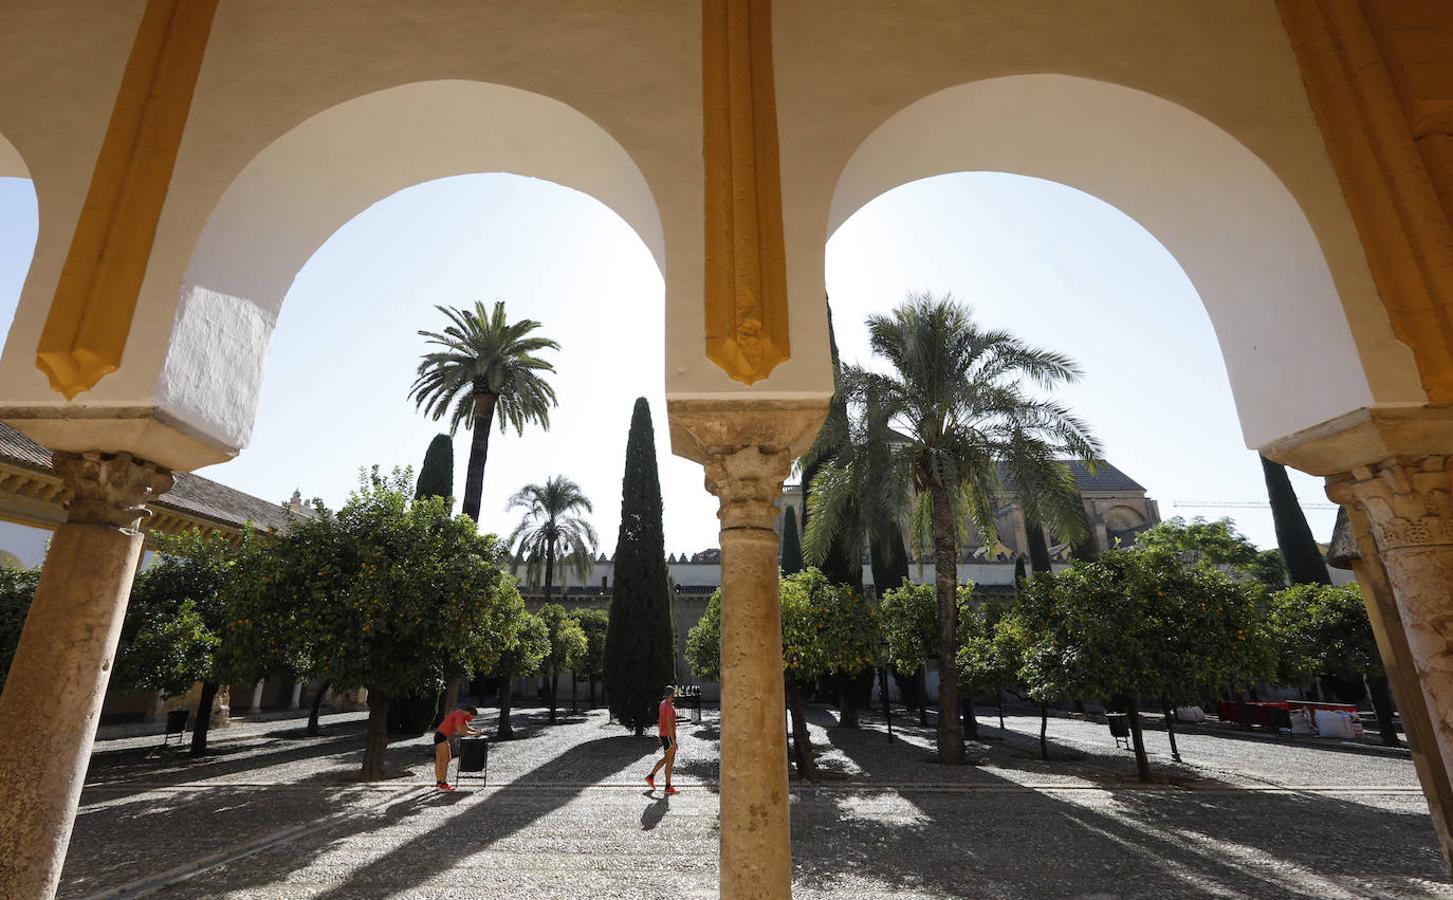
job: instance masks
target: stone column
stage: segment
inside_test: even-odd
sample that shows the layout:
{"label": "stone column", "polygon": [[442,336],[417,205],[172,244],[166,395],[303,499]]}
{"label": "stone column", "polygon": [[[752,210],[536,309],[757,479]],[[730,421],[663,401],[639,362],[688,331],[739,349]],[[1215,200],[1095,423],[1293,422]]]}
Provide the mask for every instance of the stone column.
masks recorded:
{"label": "stone column", "polygon": [[1330,565],[1353,569],[1365,603],[1385,672],[1403,724],[1405,735],[1447,864],[1453,867],[1453,788],[1421,690],[1418,674],[1412,667],[1407,634],[1373,535],[1372,525],[1362,507],[1354,502],[1342,509],[1327,558]]}
{"label": "stone column", "polygon": [[74,496],[68,503],[67,522],[56,530],[0,701],[0,851],[0,897],[41,898],[53,896],[59,880],[143,538],[138,528],[146,502],[171,488],[171,474],[126,455],[56,453],[53,465]]}
{"label": "stone column", "polygon": [[724,898],[790,898],[792,873],[778,574],[777,500],[794,458],[823,418],[827,403],[789,404],[682,401],[669,404],[674,450],[704,463],[707,489],[720,500],[722,567],[720,845],[720,896]]}
{"label": "stone column", "polygon": [[[1354,524],[1365,521],[1393,596],[1443,769],[1444,780],[1450,776],[1449,764],[1453,759],[1453,456],[1395,458],[1328,478],[1328,497],[1347,507]],[[1438,801],[1435,791],[1429,793],[1430,804]]]}

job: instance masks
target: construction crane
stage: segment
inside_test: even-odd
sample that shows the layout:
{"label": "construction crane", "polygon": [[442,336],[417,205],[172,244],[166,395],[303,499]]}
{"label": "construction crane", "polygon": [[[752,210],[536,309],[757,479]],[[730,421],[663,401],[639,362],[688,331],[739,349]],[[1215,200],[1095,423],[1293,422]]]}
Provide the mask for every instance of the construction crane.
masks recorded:
{"label": "construction crane", "polygon": [[[1171,506],[1179,508],[1217,508],[1270,509],[1270,504],[1266,501],[1171,501]],[[1299,505],[1305,510],[1336,510],[1338,505],[1331,503],[1316,503],[1300,502]]]}

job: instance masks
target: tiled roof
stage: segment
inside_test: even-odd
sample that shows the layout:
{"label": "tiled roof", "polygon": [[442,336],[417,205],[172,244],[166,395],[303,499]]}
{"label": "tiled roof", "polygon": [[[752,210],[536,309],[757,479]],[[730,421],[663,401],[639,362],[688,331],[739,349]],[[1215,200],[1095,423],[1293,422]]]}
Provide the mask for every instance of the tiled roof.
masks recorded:
{"label": "tiled roof", "polygon": [[[1093,474],[1080,461],[1066,461],[1082,492],[1111,492],[1115,493],[1132,492],[1145,492],[1144,487],[1114,466],[1104,461],[1098,463]],[[1013,484],[1001,465],[1000,470],[1001,479],[1006,489],[1013,490]]]}
{"label": "tiled roof", "polygon": [[[1096,470],[1092,475],[1083,463],[1076,461],[1066,461],[1082,492],[1107,492],[1112,493],[1145,492],[1145,488],[1120,470],[1107,462],[1101,462],[1096,466]],[[1000,478],[1006,491],[1013,491],[1012,479],[1008,478],[1001,464],[1000,469]],[[801,483],[784,484],[784,492],[791,494],[801,494]]]}
{"label": "tiled roof", "polygon": [[[269,502],[191,473],[179,473],[171,490],[153,503],[157,507],[239,528],[250,522],[258,528],[277,530],[287,525],[293,515],[282,504]],[[52,453],[4,423],[0,423],[0,461],[15,463],[48,472],[52,471]]]}

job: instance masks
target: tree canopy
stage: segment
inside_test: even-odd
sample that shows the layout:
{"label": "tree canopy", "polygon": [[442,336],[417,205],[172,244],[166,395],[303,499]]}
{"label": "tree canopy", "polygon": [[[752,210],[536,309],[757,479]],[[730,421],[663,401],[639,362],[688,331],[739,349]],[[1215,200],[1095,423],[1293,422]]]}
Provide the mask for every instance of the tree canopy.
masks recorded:
{"label": "tree canopy", "polygon": [[410,503],[410,480],[406,471],[380,477],[376,469],[362,478],[360,486],[337,514],[303,518],[275,541],[259,590],[246,592],[229,629],[239,633],[253,631],[253,643],[292,643],[310,658],[312,670],[338,687],[367,687],[370,707],[369,736],[363,767],[365,779],[381,778],[389,698],[439,688],[446,679],[489,668],[514,639],[520,618],[521,599],[501,570],[505,552],[493,536],[480,535],[471,517],[451,517],[448,500],[428,497]]}
{"label": "tree canopy", "polygon": [[617,721],[640,734],[648,724],[655,723],[662,690],[675,679],[675,648],[670,589],[664,548],[663,511],[650,409],[645,397],[636,399],[627,441],[622,490],[621,519],[615,555],[615,574],[609,618],[606,653],[606,681],[610,708]]}
{"label": "tree canopy", "polygon": [[0,689],[2,689],[19,642],[20,635],[39,580],[39,569],[23,569],[0,565]]}
{"label": "tree canopy", "polygon": [[544,583],[546,602],[550,599],[555,576],[562,569],[584,583],[591,573],[598,540],[595,530],[583,516],[593,511],[592,504],[577,483],[563,475],[548,477],[544,484],[528,483],[509,500],[508,509],[523,509],[521,521],[509,537],[508,544],[514,548],[514,569],[524,562],[527,581],[532,587]]}
{"label": "tree canopy", "polygon": [[473,430],[462,513],[478,521],[491,424],[497,419],[502,434],[511,426],[521,435],[526,425],[535,422],[548,431],[550,410],[558,404],[555,391],[543,375],[554,372],[554,365],[540,355],[543,351],[561,349],[556,341],[533,334],[542,324],[532,319],[507,320],[504,302],[496,302],[490,311],[481,300],[469,309],[435,306],[449,323],[442,332],[422,330],[418,332],[433,349],[423,355],[408,396],[434,421],[449,417],[451,436],[461,425]]}
{"label": "tree canopy", "polygon": [[1184,562],[1201,563],[1227,567],[1272,589],[1279,589],[1286,585],[1286,571],[1279,552],[1275,550],[1260,551],[1237,530],[1231,519],[1225,518],[1209,522],[1199,517],[1188,521],[1180,516],[1157,524],[1139,533],[1136,538],[1136,548],[1151,551],[1164,551],[1177,554]]}

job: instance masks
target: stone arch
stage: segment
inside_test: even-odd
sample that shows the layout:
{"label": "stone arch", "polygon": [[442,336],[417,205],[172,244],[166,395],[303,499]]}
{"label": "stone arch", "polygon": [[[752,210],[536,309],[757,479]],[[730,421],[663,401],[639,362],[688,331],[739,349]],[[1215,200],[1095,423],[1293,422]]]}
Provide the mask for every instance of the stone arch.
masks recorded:
{"label": "stone arch", "polygon": [[198,237],[183,278],[175,318],[155,392],[157,403],[178,424],[228,453],[246,445],[257,409],[269,341],[280,307],[297,273],[311,256],[342,225],[373,204],[407,187],[449,176],[485,172],[502,172],[542,179],[589,194],[617,213],[635,230],[665,273],[665,241],[655,198],[639,168],[618,142],[593,120],[560,101],[516,88],[476,81],[440,80],[399,85],[349,100],[314,115],[267,145],[225,190]]}
{"label": "stone arch", "polygon": [[1115,532],[1126,531],[1144,525],[1147,519],[1140,511],[1126,505],[1115,505],[1106,510],[1103,517],[1105,526],[1109,531]]}
{"label": "stone arch", "polygon": [[[1185,271],[1205,305],[1223,355],[1246,445],[1254,449],[1374,403],[1421,403],[1409,388],[1412,358],[1401,345],[1370,349],[1357,341],[1317,237],[1295,197],[1263,161],[1221,127],[1184,107],[1146,92],[1103,81],[1058,74],[1031,74],[991,78],[951,87],[926,96],[891,115],[858,146],[838,177],[829,215],[828,235],[869,201],[891,189],[927,177],[965,171],[1003,172],[1051,180],[1088,193],[1129,215],[1163,243]],[[1373,363],[1401,373],[1380,383],[1402,386],[1373,396]],[[1271,340],[1277,335],[1296,335],[1295,340]]]}
{"label": "stone arch", "polygon": [[[27,246],[17,245],[12,234],[2,234],[4,246],[0,248],[0,264],[24,258],[21,282],[15,285],[15,296],[17,301],[33,260],[39,233],[39,204],[30,170],[20,152],[4,135],[0,133],[0,180],[14,180],[28,182],[31,201],[36,210],[34,236]],[[9,330],[14,309],[0,306],[0,347],[4,342]]]}

